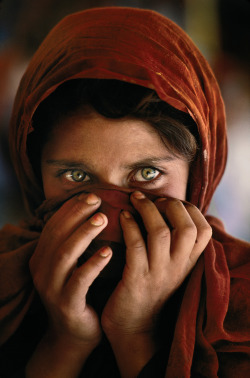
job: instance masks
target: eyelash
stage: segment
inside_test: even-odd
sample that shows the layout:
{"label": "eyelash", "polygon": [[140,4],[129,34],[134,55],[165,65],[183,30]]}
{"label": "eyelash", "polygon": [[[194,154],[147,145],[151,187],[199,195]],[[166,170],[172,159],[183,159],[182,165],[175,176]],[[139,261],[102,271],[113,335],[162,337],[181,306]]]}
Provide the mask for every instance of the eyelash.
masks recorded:
{"label": "eyelash", "polygon": [[[66,175],[67,173],[72,176],[73,172],[76,171],[81,171],[87,176],[89,176],[86,172],[81,169],[75,168],[71,168],[73,169],[66,169],[58,170],[60,171],[56,172],[56,177],[58,178],[62,178],[64,179],[68,182],[70,182],[76,183],[78,182],[72,179],[72,181],[66,178]],[[80,181],[77,183],[82,183],[87,182],[85,181]],[[88,181],[90,180],[86,180]]]}
{"label": "eyelash", "polygon": [[[160,169],[152,166],[145,166],[138,168],[129,175],[130,182],[135,185],[145,186],[148,185],[155,185],[162,175],[166,174],[166,172],[164,172]],[[56,173],[56,177],[63,177],[67,183],[77,183],[82,184],[87,183],[91,181],[91,177],[90,180],[82,181],[68,180],[66,177],[66,173],[71,174],[71,176],[73,171],[81,171],[89,177],[91,176],[81,169],[75,168],[71,169],[64,169],[60,170]],[[141,181],[137,180],[134,179],[134,176],[141,171],[141,172],[145,169],[152,169],[158,172],[158,176],[150,180]]]}
{"label": "eyelash", "polygon": [[[138,186],[138,182],[140,186],[145,186],[151,184],[156,184],[157,182],[161,177],[164,173],[163,171],[158,168],[151,166],[144,166],[140,168],[138,168],[133,172],[130,174],[131,180],[131,182],[137,184]],[[135,175],[141,171],[141,172],[145,169],[151,169],[158,172],[157,176],[154,178],[150,180],[141,181],[137,180],[134,179]]]}

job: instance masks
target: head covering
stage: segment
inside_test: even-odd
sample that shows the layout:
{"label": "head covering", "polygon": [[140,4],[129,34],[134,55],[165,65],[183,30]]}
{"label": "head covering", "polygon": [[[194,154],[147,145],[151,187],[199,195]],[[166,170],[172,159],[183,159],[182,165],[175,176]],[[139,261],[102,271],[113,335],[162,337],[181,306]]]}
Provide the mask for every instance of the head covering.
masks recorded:
{"label": "head covering", "polygon": [[[39,104],[61,84],[68,80],[79,78],[117,79],[154,89],[162,100],[182,111],[189,113],[197,125],[201,141],[201,146],[198,158],[192,167],[192,183],[190,200],[205,214],[215,189],[224,171],[227,151],[224,108],[217,82],[207,62],[183,30],[167,18],[153,11],[131,8],[108,7],[83,11],[64,18],[49,34],[33,57],[22,80],[16,96],[10,128],[10,146],[13,160],[26,202],[33,213],[44,199],[42,189],[37,182],[27,155],[26,143],[28,134],[32,132],[32,117]],[[166,377],[217,376],[246,376],[247,364],[245,357],[249,352],[246,320],[249,316],[247,301],[247,284],[249,277],[249,245],[226,235],[220,222],[210,217],[208,220],[213,227],[213,237],[187,281],[176,319],[170,353],[165,355]],[[41,221],[26,229],[6,228],[1,233],[2,241],[0,247],[2,254],[0,261],[1,269],[5,274],[0,277],[8,289],[5,294],[0,289],[0,300],[2,305],[0,313],[0,324],[5,331],[3,339],[7,339],[19,325],[32,299],[31,289],[32,283],[26,267],[41,231]]]}
{"label": "head covering", "polygon": [[43,192],[36,179],[27,156],[26,146],[27,134],[32,132],[32,117],[39,103],[65,81],[77,78],[117,79],[154,89],[160,98],[179,110],[189,113],[197,124],[202,144],[197,162],[192,168],[192,172],[194,184],[191,188],[191,202],[205,212],[224,170],[227,152],[224,107],[216,80],[207,62],[184,31],[171,21],[158,13],[148,10],[115,7],[109,8],[91,9],[71,15],[63,19],[49,34],[35,54],[29,65],[18,90],[13,110],[10,132],[10,147],[13,160],[25,199],[32,211],[43,201]]}

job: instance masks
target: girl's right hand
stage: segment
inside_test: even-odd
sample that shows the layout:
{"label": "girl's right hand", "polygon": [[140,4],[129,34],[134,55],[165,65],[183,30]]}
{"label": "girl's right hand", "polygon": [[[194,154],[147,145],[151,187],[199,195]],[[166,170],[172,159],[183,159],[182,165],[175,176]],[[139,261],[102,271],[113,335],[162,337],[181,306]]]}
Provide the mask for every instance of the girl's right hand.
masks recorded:
{"label": "girl's right hand", "polygon": [[73,345],[88,346],[89,354],[100,341],[102,332],[97,314],[86,302],[86,295],[90,286],[102,270],[108,263],[112,255],[110,247],[105,247],[98,251],[86,262],[82,266],[77,267],[78,259],[93,240],[107,225],[107,217],[101,213],[92,214],[97,211],[102,201],[96,195],[83,193],[70,199],[52,216],[43,229],[36,249],[30,261],[30,269],[35,287],[41,298],[47,311],[49,320],[49,328],[48,333],[55,343],[59,340]]}

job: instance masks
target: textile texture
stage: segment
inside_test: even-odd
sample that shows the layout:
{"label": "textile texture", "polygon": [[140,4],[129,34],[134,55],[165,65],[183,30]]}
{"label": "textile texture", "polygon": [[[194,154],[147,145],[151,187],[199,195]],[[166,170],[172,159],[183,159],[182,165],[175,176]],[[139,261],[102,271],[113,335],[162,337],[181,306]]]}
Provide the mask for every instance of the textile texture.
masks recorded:
{"label": "textile texture", "polygon": [[[177,317],[169,355],[166,355],[166,377],[245,377],[249,371],[249,280],[249,245],[226,234],[220,221],[206,215],[210,201],[224,171],[227,155],[226,132],[224,106],[216,80],[207,62],[186,34],[175,24],[165,17],[153,11],[131,8],[107,7],[80,12],[66,17],[50,32],[32,59],[24,75],[16,96],[10,127],[10,149],[26,205],[33,217],[31,221],[18,226],[7,225],[0,233],[0,339],[3,344],[17,330],[30,306],[34,295],[28,264],[46,220],[64,200],[60,199],[55,203],[45,201],[42,189],[34,174],[27,153],[27,135],[33,131],[32,117],[38,105],[62,83],[70,79],[85,78],[116,79],[154,89],[160,98],[174,107],[191,115],[197,125],[201,143],[198,157],[191,167],[193,177],[188,200],[198,207],[207,218],[213,229],[213,237],[187,281]],[[124,202],[118,194],[118,212],[125,206],[130,206],[125,193]],[[117,235],[119,230],[112,233]]]}

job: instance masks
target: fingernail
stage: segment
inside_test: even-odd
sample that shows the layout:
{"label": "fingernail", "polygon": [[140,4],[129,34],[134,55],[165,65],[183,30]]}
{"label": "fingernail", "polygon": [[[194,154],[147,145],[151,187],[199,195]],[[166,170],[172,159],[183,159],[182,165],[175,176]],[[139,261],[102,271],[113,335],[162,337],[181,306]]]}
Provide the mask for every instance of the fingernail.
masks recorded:
{"label": "fingernail", "polygon": [[104,257],[108,257],[111,253],[111,251],[110,247],[103,247],[99,252],[99,254],[100,256],[106,258]]}
{"label": "fingernail", "polygon": [[157,198],[156,202],[160,202],[167,201],[167,198]]}
{"label": "fingernail", "polygon": [[99,201],[99,197],[97,197],[94,193],[90,193],[85,200],[87,204],[92,205],[97,204]]}
{"label": "fingernail", "polygon": [[122,212],[122,215],[127,219],[131,219],[132,217],[130,213],[131,212],[129,212],[125,210]]}
{"label": "fingernail", "polygon": [[101,226],[104,222],[104,217],[103,219],[102,215],[98,214],[96,214],[90,219],[90,223],[95,226]]}
{"label": "fingernail", "polygon": [[143,199],[147,197],[143,194],[143,193],[139,191],[137,191],[133,192],[133,194],[134,198],[139,199]]}

